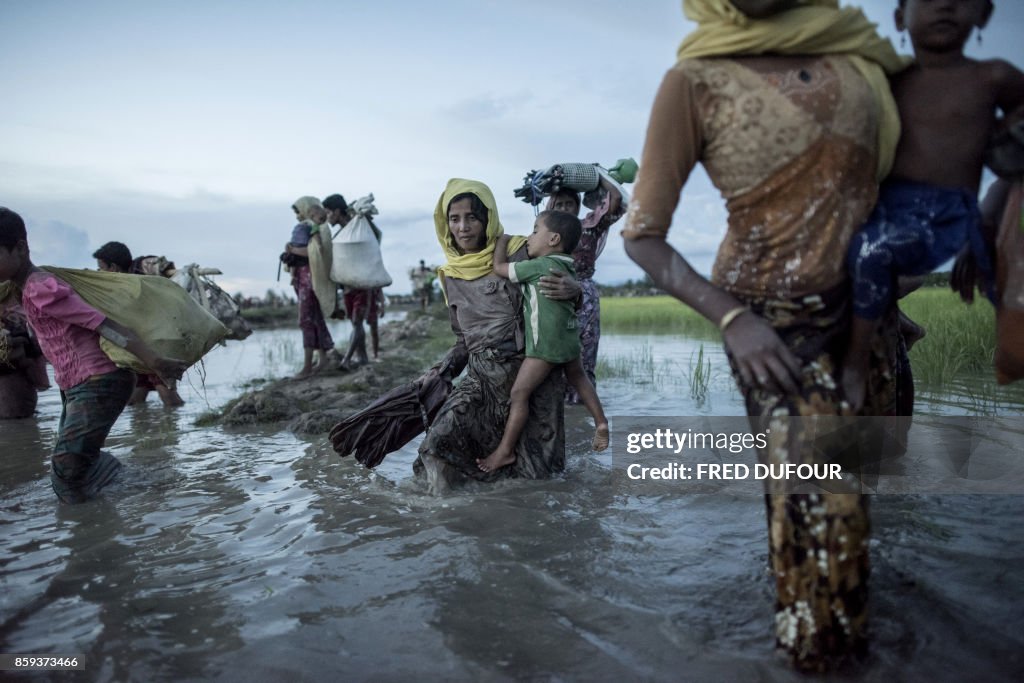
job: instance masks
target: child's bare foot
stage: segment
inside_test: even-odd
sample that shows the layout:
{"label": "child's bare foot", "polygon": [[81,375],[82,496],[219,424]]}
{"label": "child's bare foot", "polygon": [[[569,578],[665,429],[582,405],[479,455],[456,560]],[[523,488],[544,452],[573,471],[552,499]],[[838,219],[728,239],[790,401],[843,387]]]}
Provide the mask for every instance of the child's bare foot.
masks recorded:
{"label": "child's bare foot", "polygon": [[309,367],[303,367],[300,372],[293,376],[292,379],[305,379],[311,376],[313,370],[311,366]]}
{"label": "child's bare foot", "polygon": [[492,472],[515,462],[516,458],[514,451],[503,451],[498,449],[493,452],[485,459],[477,459],[477,464],[480,470],[487,472]]}
{"label": "child's bare foot", "polygon": [[841,382],[844,395],[854,414],[858,413],[863,405],[865,399],[866,387],[866,372],[860,368],[852,365],[848,365],[843,369]]}
{"label": "child's bare foot", "polygon": [[608,447],[609,441],[609,426],[605,423],[596,427],[594,436],[592,442],[592,449],[597,452],[603,451]]}

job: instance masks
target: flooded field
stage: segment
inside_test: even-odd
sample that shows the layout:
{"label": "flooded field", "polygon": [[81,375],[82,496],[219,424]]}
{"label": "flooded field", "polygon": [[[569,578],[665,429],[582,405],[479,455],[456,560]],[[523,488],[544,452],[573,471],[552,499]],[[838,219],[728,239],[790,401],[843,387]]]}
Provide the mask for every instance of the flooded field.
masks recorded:
{"label": "flooded field", "polygon": [[[75,507],[58,505],[48,485],[48,460],[61,408],[56,390],[42,393],[37,419],[0,423],[0,653],[75,653],[85,656],[87,671],[51,675],[52,680],[124,681],[419,680],[803,680],[774,657],[771,634],[772,598],[762,500],[755,497],[684,494],[627,479],[612,469],[610,455],[589,453],[589,425],[582,408],[567,408],[568,471],[551,481],[516,481],[432,498],[410,472],[417,440],[370,472],[333,454],[324,437],[301,439],[285,431],[193,426],[197,416],[237,395],[253,381],[292,374],[302,361],[297,329],[259,331],[208,356],[204,381],[194,371],[184,386],[185,409],[167,412],[156,401],[124,411],[107,444],[126,466],[123,475],[98,501]],[[1024,496],[880,496],[873,500],[872,652],[856,680],[959,680],[1018,681],[1024,668]],[[741,415],[743,411],[717,343],[663,335],[604,335],[600,390],[608,415]],[[1021,389],[1000,389],[980,375],[937,388],[919,387],[919,411],[932,415],[1020,414],[1024,409]],[[335,325],[336,340],[345,337],[345,324]]]}

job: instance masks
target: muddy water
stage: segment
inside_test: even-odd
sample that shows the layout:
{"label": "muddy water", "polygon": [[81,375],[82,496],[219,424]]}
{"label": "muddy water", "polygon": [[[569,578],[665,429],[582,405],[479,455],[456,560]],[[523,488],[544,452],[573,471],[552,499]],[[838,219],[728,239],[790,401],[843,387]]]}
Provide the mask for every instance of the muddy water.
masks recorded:
{"label": "muddy water", "polygon": [[[801,680],[774,658],[769,630],[772,614],[762,502],[755,498],[685,494],[627,480],[610,470],[610,457],[586,452],[589,435],[581,409],[568,409],[568,470],[552,481],[512,482],[442,498],[429,497],[410,473],[416,442],[369,472],[336,457],[321,439],[303,440],[282,432],[194,427],[195,416],[237,394],[251,380],[293,372],[300,360],[297,330],[261,331],[208,357],[205,387],[185,387],[186,409],[168,413],[155,402],[125,411],[107,445],[126,465],[124,475],[98,501],[75,507],[57,505],[47,484],[47,460],[60,412],[55,390],[42,395],[37,420],[0,423],[0,653],[81,653],[88,664],[81,681],[432,680]],[[854,679],[878,680],[1014,680],[1024,672],[1024,496],[881,497],[873,501],[873,652]],[[649,357],[632,378],[610,377],[599,386],[609,415],[742,414],[716,344],[703,342],[712,364],[705,391],[695,391],[688,378],[699,343],[670,337],[605,336],[601,354],[622,365]],[[922,396],[924,412],[966,413],[985,392],[984,410],[1013,414],[1024,406],[1020,392],[996,393],[969,383],[966,392]]]}

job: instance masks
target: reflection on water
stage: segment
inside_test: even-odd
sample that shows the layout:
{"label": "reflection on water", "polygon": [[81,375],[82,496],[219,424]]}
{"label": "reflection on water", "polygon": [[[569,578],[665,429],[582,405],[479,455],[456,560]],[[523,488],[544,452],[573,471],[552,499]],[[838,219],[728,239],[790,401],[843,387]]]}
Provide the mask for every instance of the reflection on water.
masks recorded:
{"label": "reflection on water", "polygon": [[[744,411],[742,400],[736,388],[721,343],[681,338],[671,335],[604,335],[601,340],[602,367],[608,368],[615,376],[610,384],[617,384],[619,379],[633,387],[632,398],[618,413],[656,415],[743,415]],[[1024,382],[1006,386],[998,386],[991,372],[985,375],[958,377],[947,385],[933,386],[917,384],[915,412],[936,415],[999,415],[1024,413]],[[694,395],[692,377],[697,371],[701,354],[709,361],[711,369],[705,399]],[[628,378],[618,377],[627,369],[636,371]],[[614,414],[618,406],[612,405],[609,414]]]}
{"label": "reflection on water", "polygon": [[[681,494],[670,486],[628,480],[610,469],[610,455],[588,453],[589,422],[581,408],[567,409],[568,470],[563,477],[543,482],[507,482],[442,498],[430,497],[411,475],[415,441],[371,472],[336,457],[322,437],[308,440],[268,429],[197,428],[195,416],[234,397],[248,383],[293,373],[301,361],[298,330],[262,331],[209,355],[203,380],[195,372],[181,390],[188,404],[180,411],[165,411],[156,399],[126,411],[112,432],[108,446],[125,464],[124,475],[97,501],[78,507],[59,506],[48,486],[47,461],[61,407],[55,390],[41,395],[38,419],[0,423],[0,528],[0,651],[81,653],[89,663],[80,680],[272,680],[297,678],[507,680],[526,678],[679,680],[773,680],[800,681],[771,652],[772,585],[767,572],[763,505],[756,498]],[[1019,680],[1024,627],[1024,497],[981,496],[875,498],[873,555],[874,649],[865,671],[869,678],[960,679],[965,666],[985,680]],[[705,394],[695,399],[689,374],[699,343],[674,338],[606,335],[601,344],[605,362],[646,352],[646,376],[605,378],[599,387],[609,415],[742,414],[742,407],[716,344],[703,343],[712,367]],[[992,412],[1019,412],[1024,401],[976,387],[973,394],[922,395],[925,412],[971,412],[983,390]],[[337,340],[348,334],[345,323],[333,324]]]}

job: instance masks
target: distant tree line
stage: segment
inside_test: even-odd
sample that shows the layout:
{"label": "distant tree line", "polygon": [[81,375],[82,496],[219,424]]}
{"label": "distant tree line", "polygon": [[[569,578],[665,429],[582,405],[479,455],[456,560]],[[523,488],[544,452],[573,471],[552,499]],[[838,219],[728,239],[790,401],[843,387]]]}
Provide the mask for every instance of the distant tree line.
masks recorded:
{"label": "distant tree line", "polygon": [[284,308],[293,307],[298,304],[294,298],[273,290],[269,289],[263,297],[248,297],[238,293],[232,297],[240,309],[267,308]]}

